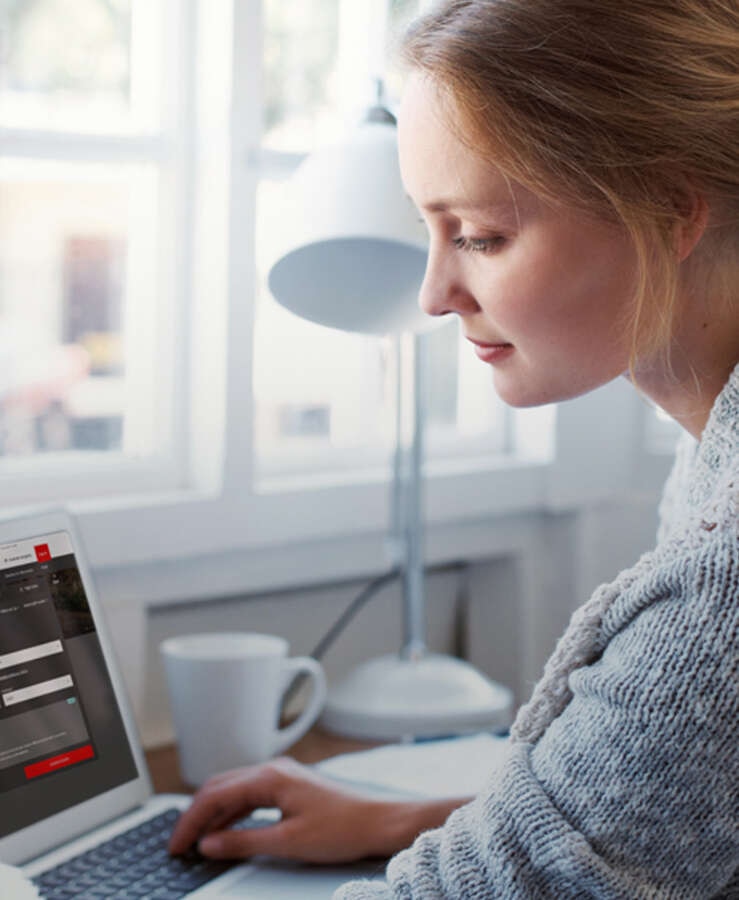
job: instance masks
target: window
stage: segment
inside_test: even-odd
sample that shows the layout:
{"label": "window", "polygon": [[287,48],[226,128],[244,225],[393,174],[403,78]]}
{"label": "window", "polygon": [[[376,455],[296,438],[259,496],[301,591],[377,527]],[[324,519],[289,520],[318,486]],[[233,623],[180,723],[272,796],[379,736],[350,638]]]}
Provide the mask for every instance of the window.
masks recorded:
{"label": "window", "polygon": [[[224,550],[253,553],[263,586],[284,576],[284,563],[259,548],[300,547],[294,572],[334,578],[339,543],[352,544],[342,557],[343,575],[377,568],[388,517],[389,479],[395,417],[395,357],[392,342],[322,329],[293,317],[275,304],[264,286],[278,194],[304,155],[351,123],[374,96],[373,76],[384,71],[390,105],[397,103],[400,78],[385,62],[385,46],[423,4],[418,0],[81,0],[72,12],[63,0],[39,0],[2,6],[0,68],[0,463],[4,505],[70,499],[81,512],[82,532],[94,565],[125,570],[158,560],[219,558]],[[430,336],[427,510],[430,522],[442,525],[539,507],[547,501],[547,482],[559,427],[554,408],[518,412],[503,408],[493,393],[489,371],[462,344],[458,327],[451,321]]]}
{"label": "window", "polygon": [[[387,49],[422,4],[414,0],[387,3],[382,0],[313,0],[299,4],[265,0],[264,70],[265,96],[260,159],[262,163],[257,202],[258,256],[258,287],[254,370],[256,478],[263,483],[285,475],[385,464],[394,439],[395,379],[392,341],[342,333],[305,322],[278,307],[265,288],[266,273],[279,238],[280,183],[312,148],[336,139],[371,104],[376,76],[381,75],[387,84],[390,106],[397,98],[399,78]],[[515,437],[525,421],[542,433],[538,457],[546,458],[549,414],[508,412],[494,394],[489,372],[461,347],[457,323],[448,323],[429,337],[430,363],[426,388],[428,415],[428,452],[431,459],[521,451]]]}
{"label": "window", "polygon": [[[161,0],[38,0],[0,5],[0,281],[0,475],[53,473],[87,474],[74,485],[75,495],[101,491],[101,483],[89,475],[91,466],[101,473],[115,467],[118,489],[107,474],[105,492],[174,483],[182,476],[170,464],[168,478],[154,468],[175,446],[172,388],[175,362],[172,321],[175,249],[181,239],[176,216],[184,182],[179,181],[184,138],[176,98],[166,92],[179,53],[175,42],[164,42],[164,18],[180,6]],[[44,483],[39,493],[46,498],[60,495]],[[125,468],[131,477],[119,478]]]}

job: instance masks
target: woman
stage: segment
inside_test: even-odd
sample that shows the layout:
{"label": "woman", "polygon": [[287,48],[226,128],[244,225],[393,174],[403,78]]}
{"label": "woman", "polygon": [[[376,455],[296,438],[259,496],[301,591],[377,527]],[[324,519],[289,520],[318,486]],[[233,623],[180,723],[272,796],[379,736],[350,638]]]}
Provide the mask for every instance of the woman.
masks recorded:
{"label": "woman", "polygon": [[[238,858],[262,852],[324,863],[403,851],[388,864],[387,885],[349,883],[337,898],[726,898],[739,896],[739,695],[739,21],[737,0],[448,0],[413,27],[403,47],[411,69],[398,121],[403,181],[430,229],[430,254],[420,302],[430,315],[456,314],[481,361],[491,367],[499,396],[516,407],[547,403],[587,392],[623,374],[683,427],[685,434],[665,494],[657,546],[579,609],[513,727],[506,760],[476,799],[415,804],[382,802],[344,793],[295,764],[284,761],[220,776],[202,790],[172,837],[175,852],[197,840],[204,855]],[[259,831],[230,832],[227,823],[258,806],[280,806],[282,823]]]}

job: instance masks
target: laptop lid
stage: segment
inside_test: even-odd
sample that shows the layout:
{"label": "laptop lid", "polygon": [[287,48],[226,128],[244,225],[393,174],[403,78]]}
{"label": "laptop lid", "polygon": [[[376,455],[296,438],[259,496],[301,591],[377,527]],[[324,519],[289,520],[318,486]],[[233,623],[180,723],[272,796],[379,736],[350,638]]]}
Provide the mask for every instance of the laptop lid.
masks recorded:
{"label": "laptop lid", "polygon": [[152,792],[140,742],[117,668],[81,543],[70,514],[54,510],[0,521],[0,807],[0,860],[19,865],[142,804]]}

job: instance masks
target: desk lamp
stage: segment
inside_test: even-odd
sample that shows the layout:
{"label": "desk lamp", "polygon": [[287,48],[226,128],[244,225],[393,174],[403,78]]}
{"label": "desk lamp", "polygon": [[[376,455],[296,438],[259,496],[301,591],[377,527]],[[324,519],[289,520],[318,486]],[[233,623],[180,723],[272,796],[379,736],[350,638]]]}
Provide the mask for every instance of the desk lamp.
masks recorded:
{"label": "desk lamp", "polygon": [[401,653],[385,655],[360,664],[342,683],[330,689],[321,722],[327,730],[359,739],[395,740],[504,729],[510,724],[512,692],[486,678],[466,661],[427,651],[424,638],[424,578],[421,474],[424,412],[422,387],[425,352],[424,332],[433,322],[418,309],[417,295],[423,276],[427,252],[426,234],[401,184],[394,117],[379,101],[344,140],[308,156],[289,181],[282,213],[282,246],[268,273],[268,286],[275,300],[298,316],[326,326],[354,332],[395,336],[398,365],[392,537],[397,563],[402,575],[405,634]]}

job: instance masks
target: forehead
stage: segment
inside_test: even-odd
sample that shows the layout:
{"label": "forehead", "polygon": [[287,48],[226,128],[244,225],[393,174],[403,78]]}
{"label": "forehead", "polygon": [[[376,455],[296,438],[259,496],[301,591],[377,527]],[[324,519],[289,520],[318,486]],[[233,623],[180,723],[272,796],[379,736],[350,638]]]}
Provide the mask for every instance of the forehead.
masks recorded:
{"label": "forehead", "polygon": [[462,140],[449,109],[440,95],[437,87],[429,77],[419,73],[412,73],[405,86],[398,118],[398,139],[401,170],[406,189],[419,208],[432,211],[450,209],[461,212],[503,207],[509,208],[516,203],[518,191],[491,161],[485,159]]}

